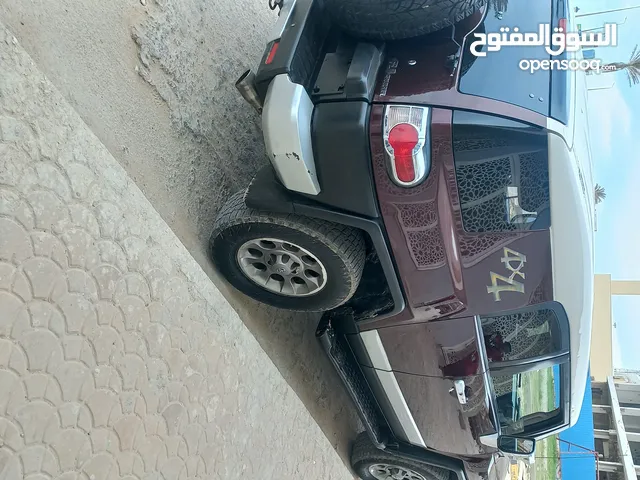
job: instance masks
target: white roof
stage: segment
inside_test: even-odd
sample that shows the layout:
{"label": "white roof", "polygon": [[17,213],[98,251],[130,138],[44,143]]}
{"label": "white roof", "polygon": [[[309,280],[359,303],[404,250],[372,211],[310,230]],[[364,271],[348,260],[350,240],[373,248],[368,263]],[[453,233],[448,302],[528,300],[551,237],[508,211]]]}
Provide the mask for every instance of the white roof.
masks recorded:
{"label": "white roof", "polygon": [[571,376],[571,426],[576,423],[582,406],[589,368],[593,304],[594,260],[595,199],[591,163],[586,105],[586,86],[584,73],[574,74],[575,87],[572,102],[572,120],[568,127],[560,128],[557,122],[550,120],[548,128],[556,133],[549,133],[549,163],[551,218],[551,241],[553,266],[554,298],[564,306],[570,322]]}

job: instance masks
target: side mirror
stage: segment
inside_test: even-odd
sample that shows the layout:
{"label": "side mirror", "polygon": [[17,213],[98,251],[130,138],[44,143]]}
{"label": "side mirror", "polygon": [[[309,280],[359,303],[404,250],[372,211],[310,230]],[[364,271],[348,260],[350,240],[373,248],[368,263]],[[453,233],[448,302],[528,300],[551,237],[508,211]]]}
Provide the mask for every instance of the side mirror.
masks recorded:
{"label": "side mirror", "polygon": [[498,440],[498,449],[503,453],[510,455],[524,457],[530,457],[535,451],[535,439],[521,438],[509,436],[500,436]]}

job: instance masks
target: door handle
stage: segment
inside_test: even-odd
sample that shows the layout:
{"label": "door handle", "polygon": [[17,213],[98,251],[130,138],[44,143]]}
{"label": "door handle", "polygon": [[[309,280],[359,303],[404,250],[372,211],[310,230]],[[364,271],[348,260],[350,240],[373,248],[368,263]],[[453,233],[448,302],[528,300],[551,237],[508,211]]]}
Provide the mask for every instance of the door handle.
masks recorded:
{"label": "door handle", "polygon": [[455,393],[458,400],[461,405],[466,405],[467,403],[466,390],[466,386],[464,380],[456,380],[452,383],[454,383],[454,387],[449,390],[449,393]]}

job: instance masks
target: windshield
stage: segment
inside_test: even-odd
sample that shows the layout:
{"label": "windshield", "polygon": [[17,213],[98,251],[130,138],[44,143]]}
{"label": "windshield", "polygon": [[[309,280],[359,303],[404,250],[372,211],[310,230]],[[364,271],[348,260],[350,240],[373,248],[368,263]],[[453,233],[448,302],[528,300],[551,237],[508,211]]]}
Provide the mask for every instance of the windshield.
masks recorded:
{"label": "windshield", "polygon": [[541,429],[544,425],[556,419],[560,413],[560,365],[541,368],[533,371],[520,373],[513,375],[491,375],[497,400],[496,404],[502,433],[507,435],[530,434]]}

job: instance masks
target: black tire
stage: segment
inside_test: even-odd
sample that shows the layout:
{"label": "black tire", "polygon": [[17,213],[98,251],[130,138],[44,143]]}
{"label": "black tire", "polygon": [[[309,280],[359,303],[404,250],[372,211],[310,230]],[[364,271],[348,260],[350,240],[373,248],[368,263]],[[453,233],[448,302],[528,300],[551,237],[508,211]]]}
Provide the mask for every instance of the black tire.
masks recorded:
{"label": "black tire", "polygon": [[[229,283],[246,295],[260,302],[280,308],[301,311],[324,311],[332,309],[346,302],[355,293],[361,278],[366,256],[365,242],[360,231],[346,226],[292,214],[280,214],[249,209],[244,202],[245,191],[241,191],[233,195],[221,209],[215,223],[209,246],[211,257],[218,270]],[[236,258],[238,250],[246,242],[257,238],[276,238],[299,246],[313,253],[324,266],[327,280],[325,286],[317,293],[302,297],[286,296],[267,290],[248,278],[241,269]]]}
{"label": "black tire", "polygon": [[379,449],[373,445],[367,433],[365,432],[359,434],[352,449],[351,460],[352,467],[355,473],[363,480],[377,480],[370,472],[369,467],[381,464],[394,466],[409,470],[424,477],[425,480],[451,480],[451,472],[431,466],[408,460],[402,459],[384,451]]}
{"label": "black tire", "polygon": [[390,40],[414,37],[437,31],[454,24],[468,17],[485,4],[488,0],[325,0],[327,10],[338,25],[348,32],[360,38]]}

